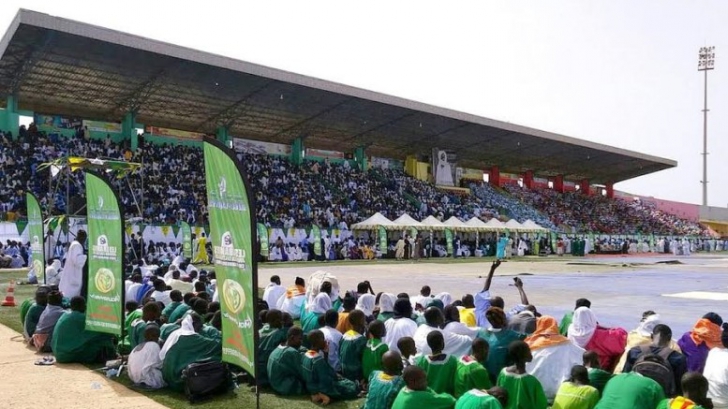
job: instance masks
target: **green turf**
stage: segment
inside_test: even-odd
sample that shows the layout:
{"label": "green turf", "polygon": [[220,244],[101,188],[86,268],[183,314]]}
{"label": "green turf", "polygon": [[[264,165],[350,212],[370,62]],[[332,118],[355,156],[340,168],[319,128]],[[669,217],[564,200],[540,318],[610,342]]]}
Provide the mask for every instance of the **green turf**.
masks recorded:
{"label": "green turf", "polygon": [[[193,405],[188,402],[182,394],[168,390],[151,391],[140,392],[161,404],[173,409],[197,408],[210,409],[220,409],[232,407],[255,408],[255,393],[246,385],[240,385],[239,389],[233,393],[215,398],[211,400]],[[23,300],[33,297],[37,286],[33,285],[16,285],[15,296],[18,307],[0,307],[0,323],[9,327],[18,332],[22,332],[22,326],[20,322],[19,307]],[[269,389],[261,390],[260,401],[260,407],[274,409],[289,409],[293,407],[300,409],[314,408],[318,406],[310,402],[309,397],[282,398],[273,394]],[[0,270],[0,296],[4,298],[8,283],[10,279],[22,281],[26,279],[26,270]],[[363,403],[362,399],[357,401],[339,402],[332,403],[329,407],[337,409],[352,409],[357,408]],[[112,378],[128,387],[132,383],[124,374],[119,378]]]}

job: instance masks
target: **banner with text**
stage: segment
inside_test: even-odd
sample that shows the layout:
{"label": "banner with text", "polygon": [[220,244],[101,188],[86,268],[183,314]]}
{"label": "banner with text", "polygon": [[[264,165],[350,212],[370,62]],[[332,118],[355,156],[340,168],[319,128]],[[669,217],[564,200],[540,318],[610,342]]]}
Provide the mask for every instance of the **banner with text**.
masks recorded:
{"label": "banner with text", "polygon": [[214,139],[204,139],[204,157],[210,226],[210,237],[213,248],[215,271],[217,276],[222,316],[222,360],[239,366],[252,375],[256,375],[255,360],[256,349],[255,306],[257,295],[256,270],[257,266],[254,259],[255,230],[256,226],[248,188],[245,183],[243,172],[232,151]]}
{"label": "banner with text", "polygon": [[250,140],[239,138],[233,138],[233,146],[235,151],[251,154],[266,155],[290,155],[292,149],[290,145],[281,144],[277,143],[260,141]]}
{"label": "banner with text", "polygon": [[313,245],[314,249],[314,254],[317,256],[321,256],[323,251],[322,247],[321,238],[321,231],[318,225],[313,225],[312,228]]}
{"label": "banner with text", "polygon": [[29,264],[30,268],[37,278],[39,283],[45,283],[45,267],[44,236],[43,219],[39,203],[34,194],[27,192],[26,199],[28,223],[27,225],[29,240],[31,244],[31,261]]}
{"label": "banner with text", "polygon": [[387,233],[384,227],[383,226],[379,226],[378,230],[379,236],[379,242],[380,250],[384,256],[385,255],[386,255],[388,250],[388,246]]}
{"label": "banner with text", "polygon": [[183,140],[202,140],[205,135],[202,133],[193,132],[181,130],[151,126],[146,126],[145,132],[153,135],[166,137],[178,139]]}
{"label": "banner with text", "polygon": [[183,257],[191,259],[193,257],[192,250],[192,244],[191,229],[190,225],[186,222],[182,221],[180,224],[182,235],[182,239]]}
{"label": "banner with text", "polygon": [[116,195],[108,183],[95,174],[86,171],[85,177],[86,189],[87,223],[89,250],[88,273],[88,295],[86,319],[86,330],[108,333],[122,336],[123,306],[123,265],[122,258],[124,250],[123,227],[121,212]]}
{"label": "banner with text", "polygon": [[59,115],[52,115],[34,114],[34,122],[39,129],[53,132],[66,129],[76,129],[82,125],[82,120],[79,118],[71,117],[67,117]]}
{"label": "banner with text", "polygon": [[310,148],[306,148],[305,154],[307,158],[313,157],[333,159],[344,159],[345,157],[344,152]]}
{"label": "banner with text", "polygon": [[108,133],[122,133],[122,126],[120,123],[84,120],[82,125],[90,131]]}
{"label": "banner with text", "polygon": [[449,255],[453,255],[454,253],[453,240],[453,234],[452,230],[448,229],[445,229],[446,244],[447,254]]}
{"label": "banner with text", "polygon": [[257,230],[260,243],[260,255],[266,258],[269,257],[269,243],[268,230],[264,223],[257,223]]}

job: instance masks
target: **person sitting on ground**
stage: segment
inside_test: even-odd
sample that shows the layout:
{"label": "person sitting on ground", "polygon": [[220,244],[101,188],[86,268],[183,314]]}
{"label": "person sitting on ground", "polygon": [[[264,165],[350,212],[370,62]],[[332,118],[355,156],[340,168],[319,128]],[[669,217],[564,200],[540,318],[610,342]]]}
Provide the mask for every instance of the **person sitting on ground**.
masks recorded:
{"label": "person sitting on ground", "polygon": [[580,298],[576,300],[576,301],[574,310],[566,313],[563,317],[561,321],[559,326],[559,330],[562,335],[567,336],[568,334],[568,329],[571,324],[573,320],[574,311],[581,307],[591,308],[591,303],[588,299],[584,298]]}
{"label": "person sitting on ground", "polygon": [[330,281],[322,283],[320,292],[314,299],[311,305],[306,306],[306,311],[301,314],[301,322],[302,328],[305,334],[315,329],[319,329],[321,326],[319,320],[332,306],[330,295],[332,288]]}
{"label": "person sitting on ground", "polygon": [[357,301],[355,296],[348,292],[344,296],[342,303],[343,310],[339,313],[339,321],[337,325],[336,329],[343,334],[352,329],[349,322],[348,318],[349,314],[356,308]]}
{"label": "person sitting on ground", "polygon": [[71,310],[61,315],[56,324],[51,340],[51,348],[58,363],[99,363],[117,357],[111,335],[103,333],[86,330],[86,303],[84,298],[76,295],[70,302]]}
{"label": "person sitting on ground", "polygon": [[711,398],[716,409],[728,409],[728,324],[724,323],[721,338],[721,342],[722,346],[711,349],[707,357],[703,373],[709,383],[709,387],[708,396]]}
{"label": "person sitting on ground", "polygon": [[585,307],[578,307],[574,313],[573,320],[568,329],[568,338],[577,345],[586,350],[596,352],[599,356],[601,368],[609,372],[613,371],[615,366],[625,349],[627,334],[625,330],[621,328],[606,328],[599,325],[593,311]]}
{"label": "person sitting on ground", "polygon": [[477,325],[475,310],[474,298],[472,294],[467,294],[462,297],[462,307],[463,307],[460,311],[460,322],[469,327],[472,328],[476,327]]}
{"label": "person sitting on ground", "polygon": [[62,307],[63,297],[61,293],[57,291],[51,291],[48,295],[48,304],[41,314],[30,343],[35,347],[38,352],[51,352],[51,344],[54,331],[57,322],[64,312]]}
{"label": "person sitting on ground", "polygon": [[571,374],[567,381],[561,384],[555,396],[551,409],[593,409],[599,401],[599,394],[598,390],[589,384],[589,374],[587,368],[581,365],[575,365],[571,370]]}
{"label": "person sitting on ground", "polygon": [[416,309],[418,304],[422,309],[426,308],[429,304],[430,300],[434,298],[432,294],[430,286],[426,285],[421,288],[419,295],[415,296],[410,299],[413,309]]}
{"label": "person sitting on ground", "polygon": [[142,309],[142,317],[131,323],[131,329],[129,337],[129,346],[133,349],[138,345],[145,341],[145,328],[149,323],[153,323],[159,326],[159,322],[161,311],[159,305],[155,302],[148,302]]}
{"label": "person sitting on ground", "polygon": [[[165,277],[165,284],[174,291],[178,291],[181,293],[190,289],[190,284],[180,279],[180,272],[178,269],[174,268],[171,275],[171,278],[167,279]],[[172,266],[169,267],[172,268]]]}
{"label": "person sitting on ground", "polygon": [[415,343],[413,338],[409,337],[401,337],[397,343],[397,347],[402,357],[403,367],[405,368],[415,363],[413,362],[417,352]]}
{"label": "person sitting on ground", "polygon": [[614,376],[610,373],[601,369],[598,355],[592,351],[586,351],[583,356],[583,364],[588,370],[589,380],[589,384],[597,389],[600,395],[600,396],[609,380]]}
{"label": "person sitting on ground", "polygon": [[457,368],[454,381],[454,395],[457,399],[472,389],[483,390],[491,389],[492,385],[488,372],[483,363],[487,362],[487,358],[489,353],[489,345],[483,338],[475,338],[472,343],[472,355],[465,355],[458,360]]}
{"label": "person sitting on ground", "polygon": [[488,389],[472,389],[464,393],[456,402],[455,409],[502,409],[508,405],[508,392],[500,387],[496,386]]}
{"label": "person sitting on ground", "polygon": [[548,406],[548,400],[538,379],[526,372],[526,364],[532,360],[530,348],[524,341],[517,340],[510,343],[508,350],[508,356],[516,365],[506,367],[502,369],[497,379],[497,385],[508,391],[509,401],[505,409],[517,409],[521,408],[540,409],[546,409]]}
{"label": "person sitting on ground", "polygon": [[399,339],[403,337],[413,337],[418,328],[417,324],[411,319],[413,310],[409,300],[404,298],[398,298],[394,307],[394,316],[385,322],[386,333],[385,340],[388,346],[389,350],[399,351],[398,346]]}
{"label": "person sitting on ground", "polygon": [[[628,333],[626,348],[615,368],[614,374],[618,374],[621,373],[630,351],[635,347],[648,346],[653,343],[652,336],[655,326],[662,323],[660,315],[650,310],[643,313],[640,323],[636,329]],[[674,340],[670,339],[670,348],[675,351],[681,353],[681,349]]]}
{"label": "person sitting on ground", "polygon": [[672,331],[667,325],[659,324],[654,327],[652,337],[652,345],[635,347],[630,350],[622,372],[629,372],[641,365],[658,365],[655,369],[650,371],[653,376],[647,375],[662,385],[666,396],[671,397],[681,394],[680,384],[682,377],[687,371],[687,365],[685,357],[680,353],[675,351],[670,348],[670,343],[672,339]]}
{"label": "person sitting on ground", "polygon": [[215,361],[221,361],[222,345],[221,340],[208,339],[198,334],[202,330],[203,320],[199,315],[193,312],[185,317],[180,328],[169,336],[160,352],[160,357],[163,361],[163,378],[172,390],[182,390],[185,385],[181,377],[182,372],[189,364],[206,360]]}
{"label": "person sitting on ground", "polygon": [[375,319],[374,314],[373,316],[375,305],[375,296],[371,294],[363,294],[358,297],[357,302],[355,309],[362,311],[365,315],[367,324]]}
{"label": "person sitting on ground", "polygon": [[[476,337],[480,330],[477,328],[471,328],[461,322],[460,310],[456,306],[451,304],[445,307],[443,312],[445,320],[444,325],[442,329],[445,334],[452,334],[463,335],[469,337],[471,341]],[[461,356],[466,354],[469,352],[466,349],[459,351],[453,353],[457,356]]]}
{"label": "person sitting on ground", "polygon": [[704,368],[708,353],[711,349],[721,346],[721,326],[723,322],[722,318],[716,313],[710,312],[702,317],[695,325],[693,329],[687,332],[678,340],[678,344],[687,360],[687,367],[688,371],[702,373]]}
{"label": "person sitting on ground", "polygon": [[395,351],[386,351],[381,358],[382,362],[382,370],[374,370],[367,379],[368,391],[363,409],[391,409],[396,396],[405,384],[401,375],[403,368],[401,355]]}
{"label": "person sitting on ground", "polygon": [[458,361],[454,356],[444,353],[445,343],[443,335],[440,331],[432,331],[427,336],[428,350],[432,352],[427,355],[420,355],[415,360],[415,364],[425,370],[427,374],[428,385],[437,393],[447,393],[453,396],[454,390],[454,383],[458,365]]}
{"label": "person sitting on ground", "polygon": [[184,299],[182,294],[180,290],[173,289],[169,295],[170,299],[170,303],[165,306],[161,313],[160,321],[163,323],[169,322],[169,318],[176,309],[177,307],[181,305]]}
{"label": "person sitting on ground", "polygon": [[278,300],[286,293],[286,289],[281,285],[281,278],[277,275],[273,275],[270,279],[270,283],[266,287],[264,291],[262,299],[268,304],[268,309],[276,309],[277,307]]}
{"label": "person sitting on ground", "polygon": [[394,316],[394,304],[397,298],[394,294],[388,293],[382,293],[379,300],[379,313],[377,316],[377,320],[385,322]]}
{"label": "person sitting on ground", "polygon": [[656,408],[659,403],[665,399],[664,391],[661,385],[652,379],[636,372],[628,372],[613,376],[606,385],[603,391],[602,396],[595,409],[637,409]]}
{"label": "person sitting on ground", "polygon": [[548,400],[553,400],[561,384],[573,374],[572,370],[575,365],[581,364],[585,351],[560,333],[555,318],[548,316],[541,316],[537,322],[537,327],[533,334],[524,340],[529,346],[533,360],[526,365],[527,372],[539,379]]}
{"label": "person sitting on ground", "polygon": [[301,350],[303,337],[303,333],[300,327],[295,326],[288,329],[287,334],[286,341],[282,343],[271,353],[267,363],[267,371],[269,378],[269,384],[276,394],[287,396],[298,395],[303,395],[305,392],[305,380],[301,369],[303,352]]}
{"label": "person sitting on ground", "polygon": [[149,389],[159,389],[165,387],[166,385],[163,379],[162,370],[163,363],[159,356],[161,349],[158,342],[159,341],[160,329],[156,324],[150,323],[145,328],[144,333],[145,341],[136,346],[129,355],[127,365],[129,378],[136,386]]}
{"label": "person sitting on ground", "polygon": [[296,277],[294,286],[288,289],[284,295],[280,297],[277,303],[277,308],[283,312],[290,314],[295,321],[301,318],[301,311],[306,299],[306,292],[304,279],[300,277]]}
{"label": "person sitting on ground", "polygon": [[154,290],[151,294],[151,298],[155,301],[160,302],[166,306],[167,304],[171,303],[170,294],[170,290],[168,290],[167,284],[161,279],[154,279],[152,283],[153,283]]}
{"label": "person sitting on ground", "polygon": [[[302,364],[302,371],[306,384],[306,389],[311,396],[311,400],[315,403],[321,403],[326,405],[333,400],[342,400],[355,399],[358,397],[359,389],[356,383],[348,379],[338,377],[335,371],[329,364],[325,356],[328,348],[323,333],[319,330],[312,330],[308,335],[308,341],[312,348],[303,355]],[[365,319],[361,314],[361,320]]]}
{"label": "person sitting on ground", "polygon": [[477,336],[487,341],[490,347],[490,351],[486,364],[492,384],[495,383],[502,369],[507,366],[508,358],[508,351],[510,344],[514,341],[523,339],[525,335],[517,333],[506,328],[507,324],[507,320],[506,315],[502,309],[498,307],[490,307],[486,314],[490,327],[480,332]]}
{"label": "person sitting on ground", "polygon": [[[185,315],[191,308],[196,298],[194,293],[189,292],[184,294],[182,303],[181,303],[172,311],[168,317],[167,323],[177,323],[177,321],[182,319]],[[164,334],[162,334],[162,339],[164,339]]]}
{"label": "person sitting on ground", "polygon": [[384,322],[376,320],[370,323],[367,332],[367,341],[363,352],[362,363],[362,375],[364,380],[368,380],[370,375],[374,371],[381,371],[383,368],[383,362],[382,357],[388,350],[387,344],[383,343],[382,340],[386,334]]}
{"label": "person sitting on ground", "polygon": [[444,326],[445,320],[442,310],[436,307],[428,307],[424,314],[425,323],[420,325],[413,336],[417,347],[418,353],[426,355],[432,353],[427,342],[428,336],[431,332],[441,332],[444,339],[444,353],[448,355],[461,356],[471,352],[472,338],[468,336],[440,330]]}
{"label": "person sitting on ground", "polygon": [[341,370],[341,363],[339,357],[339,349],[343,335],[336,328],[339,321],[339,315],[337,311],[330,309],[324,315],[324,326],[320,329],[323,333],[329,346],[328,357],[329,363],[335,371],[340,372]]}
{"label": "person sitting on ground", "polygon": [[402,377],[405,383],[405,387],[401,389],[394,401],[391,409],[452,409],[456,401],[454,397],[446,393],[437,393],[428,387],[428,378],[426,373],[421,367],[414,365],[404,368]]}
{"label": "person sitting on ground", "polygon": [[367,343],[367,339],[364,335],[366,332],[366,319],[364,313],[358,309],[350,313],[348,317],[352,329],[343,334],[339,347],[339,355],[343,377],[352,381],[359,381],[363,379],[363,364],[362,360],[364,351]]}
{"label": "person sitting on ground", "polygon": [[40,318],[48,303],[48,295],[50,288],[42,286],[36,290],[35,297],[35,302],[30,307],[25,315],[23,323],[24,333],[24,338],[27,340],[31,339],[34,334]]}
{"label": "person sitting on ground", "polygon": [[535,306],[531,305],[525,292],[522,280],[518,277],[514,277],[514,285],[520,293],[521,303],[517,308],[512,311],[512,315],[508,317],[508,328],[518,333],[525,334],[530,334],[534,332],[536,328],[537,312]]}
{"label": "person sitting on ground", "polygon": [[268,311],[266,318],[267,323],[266,328],[259,331],[259,347],[256,355],[257,367],[256,377],[258,378],[258,384],[264,386],[268,385],[267,363],[270,356],[277,347],[286,341],[287,337],[287,330],[282,328],[282,314],[279,310],[273,309]]}
{"label": "person sitting on ground", "polygon": [[712,399],[708,398],[709,386],[709,382],[704,376],[699,373],[693,372],[688,372],[681,379],[681,385],[682,395],[671,399],[664,399],[657,407],[657,409],[671,409],[675,408],[682,409],[714,409],[719,407],[713,405]]}

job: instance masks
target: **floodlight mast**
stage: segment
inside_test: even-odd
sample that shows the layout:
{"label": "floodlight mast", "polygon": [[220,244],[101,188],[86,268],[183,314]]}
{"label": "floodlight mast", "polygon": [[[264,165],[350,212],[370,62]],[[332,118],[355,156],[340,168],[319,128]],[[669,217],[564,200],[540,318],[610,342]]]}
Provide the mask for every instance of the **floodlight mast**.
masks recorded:
{"label": "floodlight mast", "polygon": [[707,101],[707,87],[708,71],[713,70],[715,65],[715,49],[714,45],[709,47],[701,47],[699,51],[698,71],[704,71],[704,96],[703,121],[704,119],[703,128],[703,175],[701,183],[702,183],[702,206],[708,206],[708,191],[707,187],[708,183],[707,168],[707,116],[708,112]]}

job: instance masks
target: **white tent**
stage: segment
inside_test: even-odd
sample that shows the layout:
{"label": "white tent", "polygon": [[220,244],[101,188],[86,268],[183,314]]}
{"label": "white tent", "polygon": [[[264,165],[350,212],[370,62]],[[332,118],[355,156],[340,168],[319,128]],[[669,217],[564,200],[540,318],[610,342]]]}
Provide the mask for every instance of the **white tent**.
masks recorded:
{"label": "white tent", "polygon": [[509,221],[505,223],[505,227],[510,230],[515,231],[522,231],[526,230],[523,225],[521,225],[518,221],[514,219],[510,219]]}
{"label": "white tent", "polygon": [[480,219],[476,217],[474,217],[464,223],[467,225],[479,231],[484,231],[491,230],[491,228],[484,222]]}
{"label": "white tent", "polygon": [[398,226],[378,212],[372,216],[365,220],[359,223],[357,223],[351,226],[351,230],[373,230],[377,229],[381,226],[388,230],[394,230],[399,228]]}
{"label": "white tent", "polygon": [[443,223],[446,227],[450,227],[453,230],[460,231],[464,231],[473,230],[473,228],[467,225],[455,216],[453,216],[447,220]]}
{"label": "white tent", "polygon": [[421,223],[405,213],[401,216],[392,222],[397,226],[403,228],[410,228],[412,227],[419,228],[423,227],[422,223]]}
{"label": "white tent", "polygon": [[529,219],[522,223],[523,227],[531,231],[539,232],[548,231],[548,229],[541,226],[536,223],[533,220]]}
{"label": "white tent", "polygon": [[492,230],[505,230],[505,225],[501,222],[495,218],[493,218],[484,224],[487,226]]}
{"label": "white tent", "polygon": [[420,223],[422,227],[428,230],[443,230],[446,226],[436,218],[433,216],[429,216],[426,218]]}

